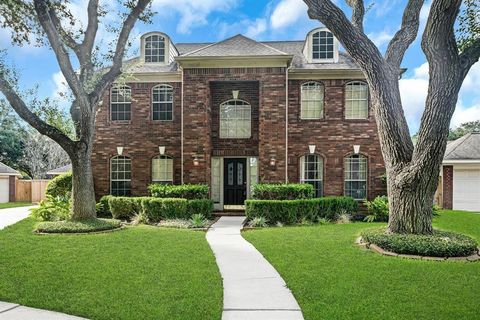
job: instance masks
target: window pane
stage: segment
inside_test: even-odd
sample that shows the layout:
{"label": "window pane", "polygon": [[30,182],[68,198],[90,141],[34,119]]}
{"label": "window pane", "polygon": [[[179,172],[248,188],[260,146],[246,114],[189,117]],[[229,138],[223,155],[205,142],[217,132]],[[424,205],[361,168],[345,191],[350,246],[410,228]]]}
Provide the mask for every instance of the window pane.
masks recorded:
{"label": "window pane", "polygon": [[301,170],[300,181],[302,183],[307,183],[311,184],[314,188],[316,197],[321,197],[323,194],[323,160],[320,156],[316,155],[308,155],[300,158],[300,164]]}
{"label": "window pane", "polygon": [[318,119],[323,118],[324,100],[324,88],[322,84],[317,82],[307,82],[301,86],[301,110],[300,115],[301,119]]}
{"label": "window pane", "polygon": [[153,120],[173,120],[173,88],[168,85],[160,85],[152,88],[152,116]]}
{"label": "window pane", "polygon": [[345,158],[344,170],[345,178],[345,195],[353,197],[355,199],[361,200],[366,199],[366,191],[367,169],[367,158],[361,155],[353,155]]}
{"label": "window pane", "polygon": [[220,106],[220,138],[251,138],[251,106],[246,102],[242,100],[235,99],[224,102]]}
{"label": "window pane", "polygon": [[111,186],[111,194],[117,196],[131,196],[131,162],[130,158],[123,156],[117,156],[111,159],[111,170],[110,174]]}
{"label": "window pane", "polygon": [[112,87],[110,94],[110,105],[111,119],[112,121],[125,120],[131,120],[131,91],[130,87],[126,86],[121,86],[119,87]]}
{"label": "window pane", "polygon": [[165,45],[165,39],[162,37],[158,35],[153,35],[146,38],[145,39],[145,62],[164,62],[165,60],[165,55],[164,51]]}
{"label": "window pane", "polygon": [[368,88],[366,84],[362,82],[356,81],[348,83],[345,87],[345,117],[348,119],[364,119],[368,118]]}
{"label": "window pane", "polygon": [[312,34],[312,55],[313,59],[334,59],[334,40],[332,32],[322,31]]}

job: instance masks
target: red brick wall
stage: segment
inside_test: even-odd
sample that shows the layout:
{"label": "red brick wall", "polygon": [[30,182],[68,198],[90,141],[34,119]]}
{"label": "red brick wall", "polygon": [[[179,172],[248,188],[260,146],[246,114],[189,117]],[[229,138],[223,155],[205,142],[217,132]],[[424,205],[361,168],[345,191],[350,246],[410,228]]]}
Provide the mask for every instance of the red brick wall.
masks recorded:
{"label": "red brick wall", "polygon": [[445,209],[452,209],[453,207],[453,166],[443,166],[443,202],[442,207]]}
{"label": "red brick wall", "polygon": [[380,176],[385,173],[384,163],[378,138],[376,123],[370,110],[368,119],[362,120],[350,120],[344,119],[344,85],[349,81],[343,80],[322,80],[325,90],[324,101],[324,118],[317,120],[300,120],[300,88],[301,84],[308,81],[290,80],[289,86],[289,182],[298,182],[300,177],[300,157],[309,153],[309,145],[316,145],[315,153],[323,157],[324,165],[324,175],[323,180],[325,196],[344,195],[344,157],[353,153],[353,145],[360,145],[360,153],[368,157],[367,197],[372,198],[381,194],[386,194],[386,185],[380,181]]}

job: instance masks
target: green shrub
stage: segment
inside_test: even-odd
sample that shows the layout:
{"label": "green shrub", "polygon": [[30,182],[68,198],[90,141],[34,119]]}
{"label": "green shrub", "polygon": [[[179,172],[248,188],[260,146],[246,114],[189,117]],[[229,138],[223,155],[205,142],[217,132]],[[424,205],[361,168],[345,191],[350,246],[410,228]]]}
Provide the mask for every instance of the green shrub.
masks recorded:
{"label": "green shrub", "polygon": [[65,220],[70,217],[70,196],[58,196],[54,197],[50,195],[47,195],[45,200],[41,201],[39,206],[35,208],[30,209],[31,213],[31,216],[38,220],[45,221],[54,221]]}
{"label": "green shrub", "polygon": [[389,213],[388,196],[378,196],[372,201],[364,201],[368,211],[368,215],[363,219],[368,222],[373,222],[375,221],[380,222],[384,222],[388,221]]}
{"label": "green shrub", "polygon": [[445,257],[467,256],[473,254],[477,249],[478,243],[473,239],[467,236],[461,234],[450,232],[435,230],[432,235],[421,235],[403,234],[387,233],[385,228],[379,229],[372,229],[364,231],[362,235],[364,241],[375,244],[385,250],[401,254],[406,254],[426,256]]}
{"label": "green shrub", "polygon": [[73,173],[70,172],[59,175],[51,180],[47,185],[46,190],[46,195],[49,195],[53,197],[63,196],[70,196],[72,191],[72,174]]}
{"label": "green shrub", "polygon": [[116,229],[122,226],[120,220],[106,219],[90,219],[92,220],[76,221],[65,221],[45,222],[41,222],[36,225],[34,231],[44,233],[84,233]]}
{"label": "green shrub", "polygon": [[249,221],[248,225],[251,227],[256,228],[263,228],[268,226],[268,222],[265,217],[259,216],[260,217],[256,217]]}
{"label": "green shrub", "polygon": [[314,189],[312,185],[308,184],[292,184],[255,184],[253,187],[252,198],[259,200],[286,200],[305,199],[314,198]]}
{"label": "green shrub", "polygon": [[143,202],[142,201],[142,206],[143,212],[147,220],[151,223],[157,223],[163,218],[162,214],[163,206],[163,199],[157,198],[145,198]]}
{"label": "green shrub", "polygon": [[131,219],[135,214],[139,213],[138,206],[138,199],[131,197],[112,197],[114,196],[108,198],[108,205],[114,219]]}
{"label": "green shrub", "polygon": [[327,197],[322,198],[295,200],[246,200],[246,217],[250,220],[256,217],[264,217],[271,223],[275,223],[280,222],[284,224],[292,224],[300,222],[304,218],[310,221],[315,222],[322,218],[330,220],[334,220],[337,215],[342,213],[352,215],[356,213],[358,208],[358,204],[353,198],[347,197]]}
{"label": "green shrub", "polygon": [[190,219],[189,221],[191,228],[203,228],[207,226],[208,222],[204,215],[200,214],[193,214]]}
{"label": "green shrub", "polygon": [[162,212],[162,216],[166,219],[173,219],[178,218],[182,219],[187,219],[190,217],[187,212],[187,200],[185,199],[173,198],[164,198],[163,201]]}
{"label": "green shrub", "polygon": [[209,199],[209,189],[208,185],[198,184],[171,185],[159,184],[153,184],[148,187],[151,196],[161,198],[181,198],[189,200],[196,199]]}
{"label": "green shrub", "polygon": [[201,214],[207,219],[211,219],[212,214],[214,207],[214,205],[213,200],[209,199],[196,199],[192,200],[187,201],[187,215],[191,216],[195,214]]}
{"label": "green shrub", "polygon": [[111,195],[104,195],[106,196],[102,196],[99,201],[96,205],[97,216],[100,217],[112,217],[112,212],[111,214],[110,207],[108,201],[111,197],[114,197]]}

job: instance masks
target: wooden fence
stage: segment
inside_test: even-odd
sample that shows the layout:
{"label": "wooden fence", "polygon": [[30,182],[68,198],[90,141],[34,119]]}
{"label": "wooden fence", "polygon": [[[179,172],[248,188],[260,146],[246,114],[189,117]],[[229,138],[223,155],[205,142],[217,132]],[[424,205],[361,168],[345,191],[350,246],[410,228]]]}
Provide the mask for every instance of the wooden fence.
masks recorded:
{"label": "wooden fence", "polygon": [[16,202],[30,202],[35,203],[39,202],[45,198],[45,193],[47,185],[50,180],[16,180]]}

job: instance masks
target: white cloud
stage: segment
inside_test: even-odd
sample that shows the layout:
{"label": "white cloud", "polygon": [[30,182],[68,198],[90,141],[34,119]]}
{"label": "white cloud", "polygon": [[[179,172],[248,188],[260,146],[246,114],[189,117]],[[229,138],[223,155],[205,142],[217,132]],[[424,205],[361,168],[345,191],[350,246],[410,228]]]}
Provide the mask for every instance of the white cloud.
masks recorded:
{"label": "white cloud", "polygon": [[480,104],[476,104],[472,106],[468,107],[464,106],[462,101],[460,99],[457,104],[456,109],[453,115],[451,122],[451,127],[458,127],[460,124],[473,121],[480,120]]}
{"label": "white cloud", "polygon": [[[480,62],[477,62],[477,63],[473,65],[466,77],[463,83],[461,93],[470,93],[468,92],[475,93],[479,94],[480,74]],[[478,96],[478,97],[480,101],[480,96]]]}
{"label": "white cloud", "polygon": [[377,32],[373,32],[368,34],[367,36],[374,42],[376,46],[380,48],[389,43],[389,41],[393,38],[394,34],[388,31],[384,30],[383,31]]}
{"label": "white cloud", "polygon": [[267,24],[266,19],[260,18],[257,19],[253,21],[249,21],[248,24],[247,30],[245,34],[248,37],[255,37],[262,33],[266,31],[267,27]]}
{"label": "white cloud", "polygon": [[301,0],[281,0],[275,8],[274,8],[270,18],[270,24],[273,29],[278,29],[290,26],[297,22],[300,18],[307,17],[307,5]]}
{"label": "white cloud", "polygon": [[188,0],[153,0],[153,9],[158,12],[159,15],[169,15],[173,12],[180,14],[180,20],[177,26],[177,32],[183,34],[189,33],[193,28],[208,24],[207,17],[212,12],[227,12],[236,6],[238,0],[198,0],[194,1]]}
{"label": "white cloud", "polygon": [[55,86],[52,95],[53,98],[62,100],[65,99],[65,95],[69,92],[69,87],[63,74],[60,70],[52,75],[52,79]]}

